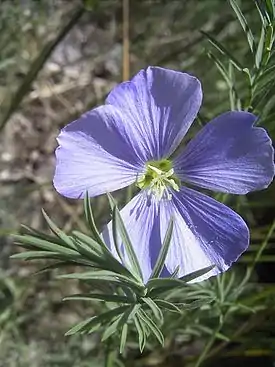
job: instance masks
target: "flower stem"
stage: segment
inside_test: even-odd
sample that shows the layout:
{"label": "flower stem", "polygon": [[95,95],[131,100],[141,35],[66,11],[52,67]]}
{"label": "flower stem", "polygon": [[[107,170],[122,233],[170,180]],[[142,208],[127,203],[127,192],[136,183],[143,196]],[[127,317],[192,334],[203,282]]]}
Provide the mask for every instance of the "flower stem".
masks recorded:
{"label": "flower stem", "polygon": [[115,357],[115,353],[111,348],[111,342],[109,341],[107,341],[107,343],[105,351],[105,356],[104,367],[113,367]]}
{"label": "flower stem", "polygon": [[196,362],[194,366],[195,367],[199,367],[206,358],[209,351],[216,339],[217,335],[221,329],[223,324],[222,320],[221,318],[217,327],[214,331],[213,333],[206,344],[202,352]]}

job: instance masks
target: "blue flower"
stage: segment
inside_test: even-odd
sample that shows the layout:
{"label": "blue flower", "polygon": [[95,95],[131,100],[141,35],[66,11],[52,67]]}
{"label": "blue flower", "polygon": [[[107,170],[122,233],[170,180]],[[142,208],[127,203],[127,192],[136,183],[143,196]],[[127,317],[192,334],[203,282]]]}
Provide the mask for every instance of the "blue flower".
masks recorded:
{"label": "blue flower", "polygon": [[[271,183],[274,175],[273,150],[270,139],[264,129],[254,126],[256,118],[253,114],[246,112],[227,112],[210,121],[179,153],[175,152],[199,111],[202,100],[201,84],[196,78],[187,74],[158,67],[149,67],[139,72],[131,81],[119,84],[107,97],[106,104],[88,112],[62,130],[58,138],[59,146],[56,151],[57,162],[54,183],[56,190],[64,196],[72,198],[83,198],[87,190],[91,197],[119,189],[134,183],[140,188],[139,193],[122,209],[121,214],[139,260],[145,282],[149,278],[161,247],[170,218],[174,217],[174,230],[164,269],[163,276],[171,274],[178,268],[178,276],[182,276],[205,267],[215,264],[215,268],[204,276],[197,279],[199,281],[228,269],[249,246],[249,231],[243,219],[228,207],[205,195],[189,187],[190,185],[225,193],[242,194],[265,188]],[[103,236],[115,256],[117,255],[112,238],[111,224],[109,223],[103,232]],[[123,254],[123,243],[120,248]]]}

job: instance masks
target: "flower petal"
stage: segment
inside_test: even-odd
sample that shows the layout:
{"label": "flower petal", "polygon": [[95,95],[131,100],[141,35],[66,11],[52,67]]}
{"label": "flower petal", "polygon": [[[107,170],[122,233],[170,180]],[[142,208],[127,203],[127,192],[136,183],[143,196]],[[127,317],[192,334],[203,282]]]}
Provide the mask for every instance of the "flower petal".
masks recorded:
{"label": "flower petal", "polygon": [[144,159],[149,160],[165,158],[172,154],[177,147],[189,128],[197,114],[201,104],[202,98],[202,92],[200,82],[196,78],[185,73],[178,72],[158,67],[150,67],[141,71],[130,81],[118,85],[109,95],[106,102],[121,109],[127,118],[127,125],[126,129],[135,129],[138,136],[143,145]]}
{"label": "flower petal", "polygon": [[[240,216],[224,205],[209,197],[188,188],[182,188],[179,193],[173,193],[173,200],[156,200],[153,196],[149,197],[146,192],[141,192],[128,203],[120,212],[140,264],[145,283],[150,276],[160,251],[170,219],[174,217],[174,225],[171,242],[162,276],[169,276],[179,267],[178,277],[180,277],[209,266],[217,265],[212,271],[194,280],[201,281],[228,269],[247,247],[249,243],[249,231],[244,221]],[[112,230],[112,222],[110,222],[103,232],[103,237],[114,255],[118,258],[113,241]],[[123,244],[120,239],[120,250],[124,254]],[[125,255],[124,264],[128,262]]]}
{"label": "flower petal", "polygon": [[[138,259],[139,261],[143,276],[144,281],[147,281],[151,273],[157,258],[161,244],[160,231],[160,225],[158,211],[159,213],[158,203],[152,196],[151,201],[144,190],[142,191],[134,197],[120,212],[123,221]],[[114,245],[112,231],[112,222],[110,222],[103,231],[102,236],[114,255],[119,259]],[[122,254],[124,254],[123,244],[120,242],[119,246]],[[125,255],[124,263],[127,264],[127,259]]]}
{"label": "flower petal", "polygon": [[249,244],[249,231],[243,219],[236,213],[226,206],[203,194],[188,188],[184,187],[178,193],[174,193],[172,201],[174,205],[170,207],[170,212],[164,212],[163,223],[174,211],[175,222],[176,224],[173,238],[166,262],[166,267],[170,273],[179,265],[179,277],[189,273],[211,265],[217,265],[214,269],[208,273],[196,279],[195,281],[200,281],[218,273],[227,270],[239,257],[247,248]]}
{"label": "flower petal", "polygon": [[85,114],[75,121],[68,125],[63,129],[58,137],[59,146],[56,151],[56,157],[57,161],[54,179],[54,186],[59,193],[70,198],[83,198],[87,190],[91,197],[116,190],[127,186],[133,183],[136,179],[137,175],[144,170],[142,162],[136,153],[135,147],[132,143],[133,135],[125,135],[123,117],[118,109],[112,106],[102,106],[91,111]]}
{"label": "flower petal", "polygon": [[245,112],[237,112],[235,111],[222,114],[207,124],[195,137],[187,146],[185,150],[174,160],[174,168],[181,180],[205,188],[226,193],[245,194],[250,191],[266,188],[272,180],[274,175],[273,150],[271,141],[265,129],[253,126],[256,118],[253,114]]}

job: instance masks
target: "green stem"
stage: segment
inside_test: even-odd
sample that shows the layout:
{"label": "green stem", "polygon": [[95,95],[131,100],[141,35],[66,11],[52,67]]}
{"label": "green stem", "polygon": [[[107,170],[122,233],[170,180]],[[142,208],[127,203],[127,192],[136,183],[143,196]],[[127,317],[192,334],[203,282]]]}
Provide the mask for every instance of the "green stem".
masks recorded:
{"label": "green stem", "polygon": [[105,356],[104,367],[113,367],[113,363],[115,358],[114,357],[115,352],[111,349],[111,343],[112,342],[108,341],[106,346],[105,353],[106,353]]}
{"label": "green stem", "polygon": [[219,333],[223,325],[222,319],[221,318],[217,327],[209,339],[204,348],[198,359],[195,364],[194,367],[198,367],[201,366],[202,362],[207,358],[208,353],[215,341],[218,333]]}
{"label": "green stem", "polygon": [[8,105],[7,109],[0,121],[0,130],[3,129],[13,113],[17,110],[24,97],[29,91],[33,82],[53,51],[78,21],[85,11],[85,8],[82,6],[77,7],[79,8],[73,10],[72,15],[68,22],[63,26],[57,35],[54,39],[49,41],[43,48],[35,60],[31,64],[27,73],[22,83],[18,88]]}

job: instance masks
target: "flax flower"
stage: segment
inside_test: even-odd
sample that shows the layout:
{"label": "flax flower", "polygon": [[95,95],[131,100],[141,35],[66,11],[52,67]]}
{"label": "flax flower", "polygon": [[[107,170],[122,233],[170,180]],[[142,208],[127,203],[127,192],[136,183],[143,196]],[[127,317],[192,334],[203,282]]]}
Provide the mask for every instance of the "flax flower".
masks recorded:
{"label": "flax flower", "polygon": [[[148,280],[159,253],[170,218],[174,218],[174,229],[162,276],[170,276],[177,268],[179,277],[213,264],[215,268],[204,276],[197,279],[199,281],[227,270],[249,246],[249,231],[243,219],[231,209],[210,197],[193,189],[193,186],[224,193],[245,194],[251,191],[266,188],[270,183],[274,174],[273,151],[270,139],[264,129],[254,126],[256,118],[253,114],[246,112],[226,112],[208,123],[181,151],[174,153],[196,117],[202,102],[202,89],[198,79],[188,74],[157,67],[149,67],[139,72],[131,81],[119,84],[108,96],[105,105],[93,109],[62,129],[58,138],[59,146],[56,151],[57,162],[54,183],[56,190],[64,196],[72,198],[83,198],[87,190],[91,197],[123,188],[134,183],[141,191],[120,211],[142,269],[144,281]],[[115,256],[117,256],[112,237],[112,230],[110,222],[103,232],[103,237]],[[120,252],[124,253],[122,242]],[[126,254],[123,262],[127,263]]]}

